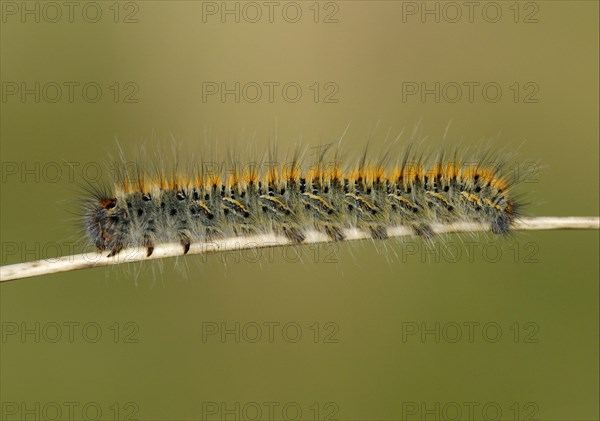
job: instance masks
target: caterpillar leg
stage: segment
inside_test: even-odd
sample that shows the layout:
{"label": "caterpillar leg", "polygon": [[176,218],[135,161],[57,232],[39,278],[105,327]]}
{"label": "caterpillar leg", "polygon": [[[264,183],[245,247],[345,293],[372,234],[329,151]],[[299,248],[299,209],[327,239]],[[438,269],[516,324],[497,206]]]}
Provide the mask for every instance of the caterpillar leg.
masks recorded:
{"label": "caterpillar leg", "polygon": [[284,226],[282,227],[284,235],[291,241],[296,244],[298,244],[302,243],[305,239],[305,235],[301,232],[301,230],[295,227],[288,227]]}
{"label": "caterpillar leg", "polygon": [[150,257],[152,254],[154,250],[154,244],[150,238],[149,236],[144,236],[144,248],[145,246],[147,250],[146,255],[146,257]]}
{"label": "caterpillar leg", "polygon": [[121,244],[116,244],[111,250],[107,257],[113,257],[117,255],[123,248],[123,245]]}
{"label": "caterpillar leg", "polygon": [[179,234],[180,238],[180,244],[182,245],[183,249],[183,253],[184,255],[188,253],[190,249],[191,243],[191,241],[188,235],[184,233],[181,233]]}
{"label": "caterpillar leg", "polygon": [[373,239],[382,240],[384,240],[388,238],[386,227],[377,225],[378,226],[370,226],[369,228],[371,235]]}
{"label": "caterpillar leg", "polygon": [[511,220],[512,219],[505,216],[500,216],[496,218],[496,219],[492,221],[491,228],[493,233],[496,234],[504,234],[508,233],[510,229]]}

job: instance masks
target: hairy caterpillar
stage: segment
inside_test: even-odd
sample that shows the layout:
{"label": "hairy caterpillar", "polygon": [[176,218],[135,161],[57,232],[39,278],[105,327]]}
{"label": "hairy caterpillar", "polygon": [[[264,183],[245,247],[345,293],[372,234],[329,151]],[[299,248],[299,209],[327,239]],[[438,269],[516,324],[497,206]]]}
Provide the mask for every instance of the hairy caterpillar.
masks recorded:
{"label": "hairy caterpillar", "polygon": [[302,164],[298,151],[288,163],[277,163],[271,152],[268,162],[241,164],[233,162],[200,162],[182,172],[158,163],[152,171],[124,171],[117,176],[113,185],[102,188],[89,185],[83,216],[84,227],[88,240],[100,251],[109,251],[109,258],[127,247],[145,247],[149,257],[157,244],[179,242],[185,255],[192,243],[209,241],[220,238],[272,232],[285,235],[292,243],[302,243],[308,230],[316,230],[325,234],[333,241],[343,240],[345,228],[367,229],[373,239],[387,239],[387,226],[410,226],[416,235],[431,236],[430,226],[435,223],[478,222],[488,224],[494,234],[504,234],[509,232],[512,221],[518,218],[520,203],[511,193],[515,182],[502,173],[503,165],[489,159],[489,155],[467,159],[456,151],[451,160],[441,154],[432,159],[410,153],[410,148],[392,166],[389,152],[376,162],[369,162],[365,154],[356,164],[344,166],[338,157],[339,149],[331,160],[326,159],[330,148],[324,147],[317,154],[315,162],[310,167]]}

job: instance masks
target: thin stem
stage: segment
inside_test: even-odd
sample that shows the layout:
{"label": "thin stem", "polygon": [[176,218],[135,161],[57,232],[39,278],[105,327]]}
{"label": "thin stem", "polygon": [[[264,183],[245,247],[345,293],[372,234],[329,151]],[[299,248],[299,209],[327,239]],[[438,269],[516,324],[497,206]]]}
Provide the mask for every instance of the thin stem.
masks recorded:
{"label": "thin stem", "polygon": [[[147,249],[140,247],[125,249],[113,257],[107,257],[108,252],[102,254],[95,252],[8,265],[0,267],[0,282],[15,280],[29,277],[119,264],[181,256],[183,247],[179,244],[162,244],[156,246],[151,257],[146,257]],[[290,245],[294,244],[284,236],[269,233],[254,236],[238,237],[220,239],[205,243],[192,244],[188,254],[189,255]],[[522,218],[514,221],[511,228],[517,230],[600,229],[600,217],[537,217],[535,218]],[[477,223],[458,223],[454,224],[436,224],[431,227],[433,232],[439,234],[490,231],[489,225]],[[353,240],[370,239],[372,234],[368,231],[356,229],[348,229],[343,231],[346,240]],[[387,228],[388,237],[394,237],[415,236],[414,231],[410,227],[399,226]],[[303,244],[309,244],[331,242],[330,238],[325,234],[315,231],[309,231]]]}

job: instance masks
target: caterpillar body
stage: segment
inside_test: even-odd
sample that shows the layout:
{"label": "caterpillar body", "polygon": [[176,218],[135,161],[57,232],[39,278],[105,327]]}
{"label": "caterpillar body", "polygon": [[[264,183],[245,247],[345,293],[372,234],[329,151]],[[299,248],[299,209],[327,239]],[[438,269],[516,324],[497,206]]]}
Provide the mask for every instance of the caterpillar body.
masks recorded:
{"label": "caterpillar body", "polygon": [[220,238],[272,232],[285,235],[292,243],[302,243],[308,230],[316,230],[326,234],[333,241],[344,240],[344,229],[355,228],[367,230],[373,239],[387,239],[387,227],[404,225],[412,228],[416,235],[431,236],[430,225],[436,223],[477,222],[488,224],[493,234],[509,233],[511,222],[517,217],[520,204],[510,193],[515,183],[502,173],[502,165],[483,159],[410,159],[408,152],[396,165],[386,165],[387,157],[371,164],[364,158],[352,168],[345,170],[337,158],[328,163],[321,152],[314,165],[304,169],[297,158],[286,164],[248,165],[227,170],[224,165],[197,165],[194,170],[182,173],[159,168],[151,174],[138,171],[119,176],[111,187],[87,189],[92,195],[85,201],[84,226],[88,240],[100,251],[109,251],[109,257],[128,247],[145,247],[149,257],[157,244],[179,242],[185,255],[193,242],[208,242]]}

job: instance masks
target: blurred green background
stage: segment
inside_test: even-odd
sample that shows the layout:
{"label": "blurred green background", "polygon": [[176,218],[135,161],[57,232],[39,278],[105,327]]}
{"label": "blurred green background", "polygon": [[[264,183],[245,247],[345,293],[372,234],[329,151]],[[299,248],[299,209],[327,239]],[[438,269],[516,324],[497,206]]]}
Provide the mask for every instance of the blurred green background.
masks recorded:
{"label": "blurred green background", "polygon": [[[253,419],[495,419],[598,420],[598,232],[520,232],[507,239],[479,236],[450,237],[430,249],[419,241],[347,244],[265,252],[192,257],[156,265],[80,271],[17,281],[0,286],[2,419],[138,419],[142,420]],[[188,149],[201,151],[206,142],[243,149],[248,141],[260,149],[275,137],[282,152],[301,140],[308,146],[337,140],[349,125],[344,141],[349,154],[359,154],[371,135],[375,151],[387,136],[418,127],[425,146],[437,148],[448,126],[445,144],[483,145],[519,151],[518,169],[539,161],[540,170],[519,187],[528,202],[527,215],[598,215],[598,2],[586,1],[475,2],[470,16],[467,2],[340,1],[336,2],[254,2],[137,1],[133,2],[2,2],[1,41],[1,221],[2,265],[65,253],[79,230],[72,216],[78,195],[74,180],[115,151],[115,138],[130,152],[141,144],[166,144],[172,135]],[[205,90],[225,83],[230,89],[240,83],[239,100]],[[407,94],[407,88],[440,85],[440,97]],[[302,92],[294,103],[295,92],[280,89],[291,82]],[[494,91],[481,91],[485,84],[502,88],[494,103]],[[276,82],[271,102],[265,82]],[[442,246],[449,241],[458,246],[451,254]],[[464,83],[476,82],[472,99]],[[262,97],[254,102],[256,85],[263,87]],[[454,102],[456,85],[463,87],[462,97]],[[73,174],[64,161],[75,162]]]}

